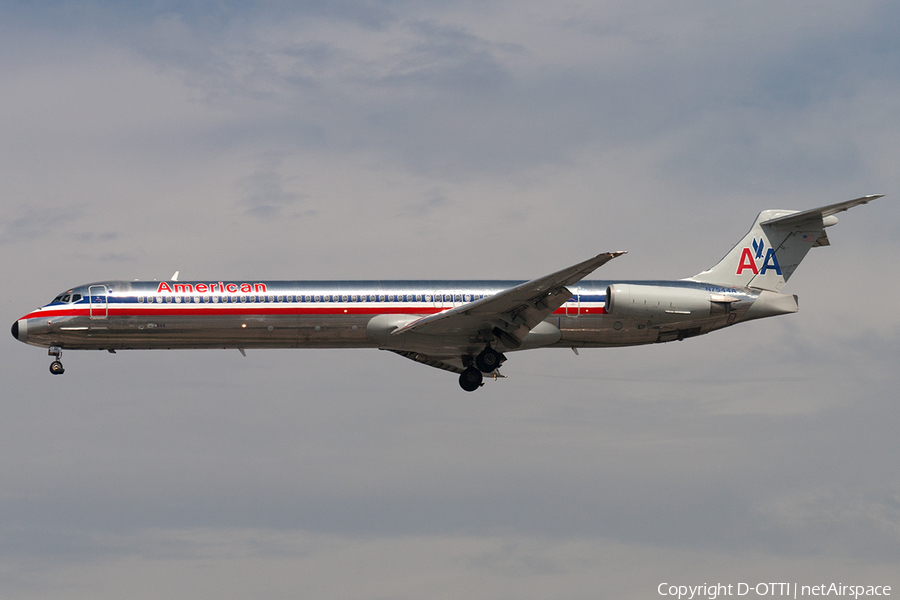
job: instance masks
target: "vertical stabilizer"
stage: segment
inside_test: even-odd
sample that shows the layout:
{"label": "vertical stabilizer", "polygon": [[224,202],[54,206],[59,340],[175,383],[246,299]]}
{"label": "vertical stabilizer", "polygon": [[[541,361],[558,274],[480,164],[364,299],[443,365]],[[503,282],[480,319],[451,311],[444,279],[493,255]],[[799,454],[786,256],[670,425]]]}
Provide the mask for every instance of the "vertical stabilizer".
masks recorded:
{"label": "vertical stabilizer", "polygon": [[750,287],[773,291],[780,291],[809,250],[815,246],[829,245],[824,229],[838,222],[834,214],[881,197],[880,195],[872,195],[807,211],[765,210],[760,213],[749,232],[720,262],[710,269],[700,273],[688,280],[738,287]]}

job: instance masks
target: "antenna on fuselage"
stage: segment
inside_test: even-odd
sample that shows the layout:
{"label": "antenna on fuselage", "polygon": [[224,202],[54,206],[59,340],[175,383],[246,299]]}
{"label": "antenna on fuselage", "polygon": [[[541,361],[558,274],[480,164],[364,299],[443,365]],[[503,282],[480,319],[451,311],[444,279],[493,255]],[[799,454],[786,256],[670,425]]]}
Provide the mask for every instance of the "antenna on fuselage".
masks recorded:
{"label": "antenna on fuselage", "polygon": [[178,279],[180,271],[175,271],[171,278],[169,279],[172,281],[178,281]]}

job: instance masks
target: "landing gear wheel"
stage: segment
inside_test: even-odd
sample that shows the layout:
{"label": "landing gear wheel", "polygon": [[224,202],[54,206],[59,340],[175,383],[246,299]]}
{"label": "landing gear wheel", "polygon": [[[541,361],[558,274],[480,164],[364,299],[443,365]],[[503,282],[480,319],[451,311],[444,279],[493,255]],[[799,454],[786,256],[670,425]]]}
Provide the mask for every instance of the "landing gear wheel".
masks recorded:
{"label": "landing gear wheel", "polygon": [[475,357],[475,365],[480,372],[484,373],[491,373],[501,365],[501,354],[492,348],[487,348]]}
{"label": "landing gear wheel", "polygon": [[49,368],[51,373],[55,375],[60,375],[64,373],[65,369],[60,361],[57,360],[52,362]]}
{"label": "landing gear wheel", "polygon": [[473,367],[469,367],[463,371],[459,378],[460,387],[467,392],[471,392],[476,390],[483,385],[483,376],[481,371]]}

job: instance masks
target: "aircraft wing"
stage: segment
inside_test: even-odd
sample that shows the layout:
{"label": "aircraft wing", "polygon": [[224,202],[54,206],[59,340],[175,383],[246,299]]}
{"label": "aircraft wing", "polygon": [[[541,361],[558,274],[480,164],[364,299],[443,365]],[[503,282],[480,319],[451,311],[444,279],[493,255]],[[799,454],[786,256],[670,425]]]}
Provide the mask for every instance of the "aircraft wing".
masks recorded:
{"label": "aircraft wing", "polygon": [[566,302],[573,295],[566,287],[579,281],[602,265],[625,252],[619,251],[600,254],[592,258],[549,275],[532,280],[490,296],[443,312],[421,318],[393,331],[390,335],[402,335],[411,332],[428,335],[492,334],[502,339],[508,346],[519,347],[527,333]]}
{"label": "aircraft wing", "polygon": [[776,218],[761,223],[762,225],[782,227],[790,227],[800,225],[811,220],[820,220],[859,205],[864,204],[876,199],[883,197],[883,195],[870,195],[859,198],[805,211],[799,212]]}

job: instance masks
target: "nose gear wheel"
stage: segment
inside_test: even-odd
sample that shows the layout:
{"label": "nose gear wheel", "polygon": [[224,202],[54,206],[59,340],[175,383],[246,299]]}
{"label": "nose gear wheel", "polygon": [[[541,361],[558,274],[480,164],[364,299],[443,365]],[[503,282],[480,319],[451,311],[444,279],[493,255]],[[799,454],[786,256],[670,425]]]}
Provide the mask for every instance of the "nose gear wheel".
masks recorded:
{"label": "nose gear wheel", "polygon": [[61,348],[53,346],[48,349],[48,355],[54,357],[55,359],[51,364],[49,368],[50,372],[55,375],[59,375],[64,374],[65,370],[60,360],[62,352]]}

